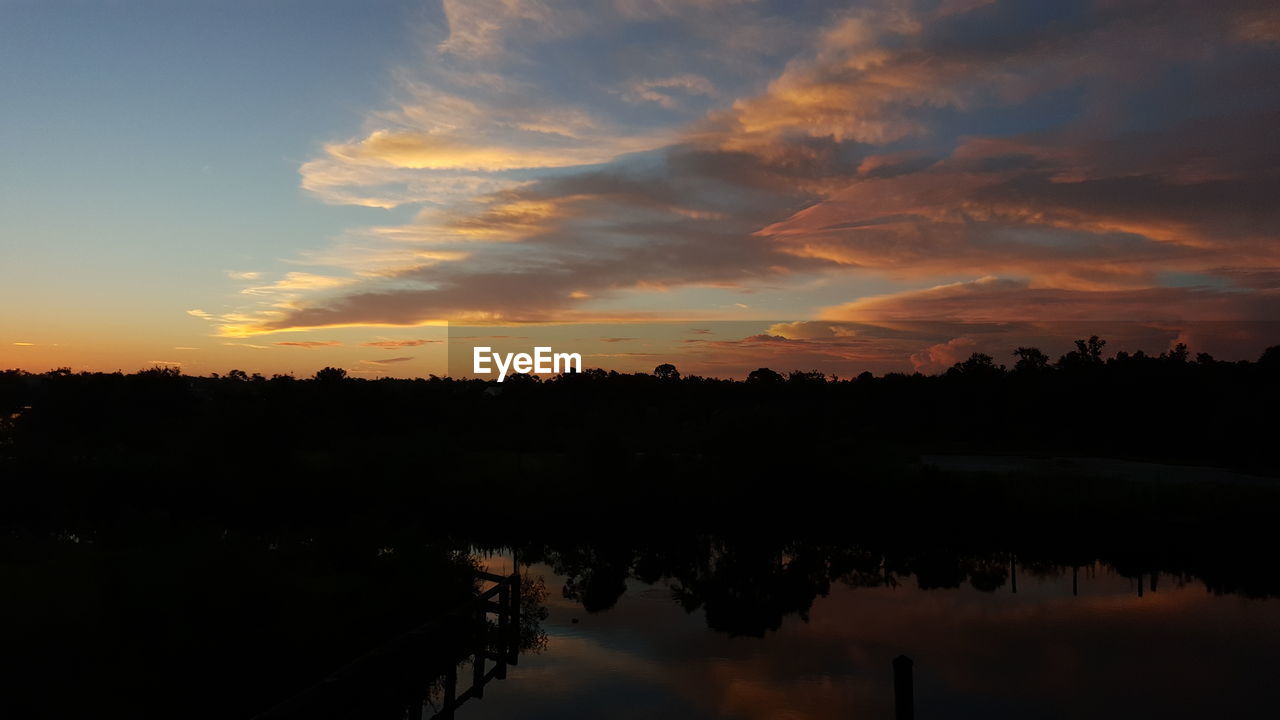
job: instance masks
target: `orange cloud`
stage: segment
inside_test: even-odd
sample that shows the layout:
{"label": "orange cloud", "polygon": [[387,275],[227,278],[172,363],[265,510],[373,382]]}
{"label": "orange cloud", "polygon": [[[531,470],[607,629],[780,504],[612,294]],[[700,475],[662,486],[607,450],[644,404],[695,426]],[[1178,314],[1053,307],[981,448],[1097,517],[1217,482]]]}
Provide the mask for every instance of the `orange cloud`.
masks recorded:
{"label": "orange cloud", "polygon": [[361,343],[362,346],[371,347],[376,347],[384,349],[393,349],[405,347],[415,347],[430,343],[434,343],[443,342],[440,340],[413,339],[411,340],[383,340]]}
{"label": "orange cloud", "polygon": [[1033,287],[1024,281],[988,276],[976,280],[866,298],[821,310],[820,319],[851,322],[917,321],[934,322],[1075,322],[1088,321],[1171,322],[1266,321],[1280,317],[1280,292],[1247,293],[1215,290],[1199,287],[1146,288],[1130,290],[1100,291]]}
{"label": "orange cloud", "polygon": [[312,348],[341,346],[343,344],[338,341],[283,341],[272,343],[277,346],[298,347],[311,349]]}
{"label": "orange cloud", "polygon": [[975,351],[977,343],[972,337],[957,337],[942,343],[935,344],[917,353],[912,354],[910,358],[911,363],[915,370],[924,373],[934,373],[942,371],[963,360]]}

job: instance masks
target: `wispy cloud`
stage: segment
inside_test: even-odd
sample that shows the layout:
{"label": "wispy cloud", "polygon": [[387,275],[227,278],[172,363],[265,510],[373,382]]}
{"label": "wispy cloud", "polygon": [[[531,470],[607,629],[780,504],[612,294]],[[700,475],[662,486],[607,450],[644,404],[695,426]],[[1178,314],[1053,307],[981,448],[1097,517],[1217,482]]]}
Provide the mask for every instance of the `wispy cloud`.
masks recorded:
{"label": "wispy cloud", "polygon": [[631,81],[622,97],[632,102],[652,102],[668,109],[674,109],[681,103],[681,96],[711,96],[716,94],[715,86],[705,77],[690,72],[663,78]]}
{"label": "wispy cloud", "polygon": [[368,133],[348,141],[326,144],[323,155],[301,166],[302,186],[330,203],[390,208],[409,203],[464,203],[473,198],[519,187],[530,179],[530,171],[604,163],[625,154],[658,148],[670,143],[674,135],[664,128],[640,133],[630,132],[584,108],[555,103],[529,88],[503,86],[495,89],[469,90],[469,97],[431,85],[406,81],[404,102],[394,110],[371,114]]}
{"label": "wispy cloud", "polygon": [[305,272],[288,272],[280,279],[266,285],[247,288],[241,291],[243,294],[256,295],[270,295],[300,291],[311,291],[331,289],[346,286],[355,282],[357,278],[328,276]]}
{"label": "wispy cloud", "polygon": [[380,365],[395,364],[409,361],[415,359],[411,356],[405,356],[403,357],[398,357],[383,359],[363,360],[362,362],[370,364]]}
{"label": "wispy cloud", "polygon": [[282,341],[273,343],[275,346],[296,347],[305,348],[309,349],[325,347],[335,347],[343,345],[340,341]]}
{"label": "wispy cloud", "polygon": [[384,349],[394,349],[406,347],[415,347],[424,345],[430,343],[437,343],[444,342],[441,340],[413,339],[407,340],[381,340],[361,343],[362,346],[371,347],[376,347]]}
{"label": "wispy cloud", "polygon": [[1034,287],[1023,281],[988,276],[974,281],[953,283],[920,290],[864,298],[822,311],[820,319],[860,322],[925,319],[944,322],[1059,321],[1163,321],[1167,322],[1256,321],[1276,319],[1276,297],[1274,293],[1257,294],[1200,287],[1160,287],[1114,290],[1085,290]]}

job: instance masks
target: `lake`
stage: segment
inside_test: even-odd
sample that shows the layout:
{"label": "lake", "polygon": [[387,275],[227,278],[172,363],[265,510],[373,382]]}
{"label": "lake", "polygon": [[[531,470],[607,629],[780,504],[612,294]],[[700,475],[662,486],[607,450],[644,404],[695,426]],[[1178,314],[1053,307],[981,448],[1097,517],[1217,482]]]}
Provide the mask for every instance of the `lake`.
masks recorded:
{"label": "lake", "polygon": [[[893,718],[893,657],[912,657],[917,718],[1268,717],[1280,701],[1280,685],[1275,680],[1280,644],[1280,602],[1211,590],[1199,579],[1154,571],[1121,571],[1100,561],[1069,567],[1005,558],[918,559],[918,572],[887,570],[868,554],[846,551],[731,553],[713,545],[705,558],[632,557],[578,548],[567,554],[552,553],[521,569],[527,578],[541,578],[545,585],[543,643],[523,654],[504,680],[488,683],[483,699],[468,700],[454,716],[466,720],[529,718],[797,718]],[[510,573],[511,554],[499,553],[482,558],[490,572]],[[439,707],[438,694],[420,716],[430,718]],[[676,565],[684,568],[679,577],[663,574]]]}

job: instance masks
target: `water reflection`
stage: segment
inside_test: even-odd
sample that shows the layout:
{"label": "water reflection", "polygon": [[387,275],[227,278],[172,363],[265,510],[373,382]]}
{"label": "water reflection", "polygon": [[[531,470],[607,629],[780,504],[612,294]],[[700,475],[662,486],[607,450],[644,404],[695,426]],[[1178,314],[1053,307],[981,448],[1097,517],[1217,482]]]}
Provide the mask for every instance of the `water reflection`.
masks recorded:
{"label": "water reflection", "polygon": [[904,654],[915,660],[915,704],[919,718],[1265,717],[1280,699],[1272,674],[1280,641],[1280,605],[1271,589],[1277,575],[1259,564],[1240,577],[1241,561],[1220,563],[1210,582],[1185,569],[1199,560],[1136,552],[1107,560],[1054,552],[965,552],[705,537],[660,543],[568,543],[471,550],[481,583],[462,611],[434,621],[349,666],[299,698],[275,709],[268,717],[395,718],[421,720],[516,718],[813,719],[893,717],[893,658]]}
{"label": "water reflection", "polygon": [[[457,715],[461,718],[665,717],[670,718],[892,718],[892,658],[903,653],[916,660],[917,717],[1050,718],[1105,717],[1260,717],[1280,699],[1271,675],[1280,645],[1280,604],[1271,599],[1211,591],[1204,581],[1185,572],[1121,564],[1082,559],[1068,563],[1016,554],[898,553],[808,544],[776,546],[707,539],[658,549],[584,545],[521,549],[526,574],[547,579],[546,652],[525,658],[500,689]],[[1234,587],[1263,587],[1261,579],[1227,578]],[[510,560],[498,555],[485,561],[500,564]]]}

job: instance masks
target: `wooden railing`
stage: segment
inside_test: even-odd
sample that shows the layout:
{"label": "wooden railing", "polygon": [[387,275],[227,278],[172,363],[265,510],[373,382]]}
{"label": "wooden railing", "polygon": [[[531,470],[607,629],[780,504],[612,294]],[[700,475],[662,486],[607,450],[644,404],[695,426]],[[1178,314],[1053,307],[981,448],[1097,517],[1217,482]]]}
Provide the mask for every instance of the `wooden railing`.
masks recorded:
{"label": "wooden railing", "polygon": [[[254,720],[312,720],[361,718],[395,720],[451,720],[457,708],[470,699],[482,699],[486,683],[506,677],[508,667],[518,662],[520,627],[520,577],[518,571],[506,576],[480,571],[476,578],[491,585],[464,605],[394,639],[340,669],[312,687],[256,716]],[[458,669],[469,662],[472,670],[469,687],[458,693]],[[437,680],[443,683],[443,701],[434,703],[432,695]],[[471,648],[459,656],[458,648]]]}
{"label": "wooden railing", "polygon": [[[489,615],[496,615],[497,629],[492,638],[486,631],[479,639],[471,657],[471,684],[462,694],[457,692],[459,662],[449,666],[444,675],[444,698],[442,707],[428,716],[431,706],[429,700],[423,700],[420,712],[414,714],[411,708],[408,714],[411,720],[428,717],[432,720],[453,720],[455,711],[470,699],[482,699],[485,685],[495,679],[505,679],[508,665],[517,665],[519,645],[520,579],[518,573],[504,576],[480,571],[478,578],[494,584],[478,595],[475,611],[481,626],[487,628]],[[487,662],[493,662],[492,667],[486,670]]]}

